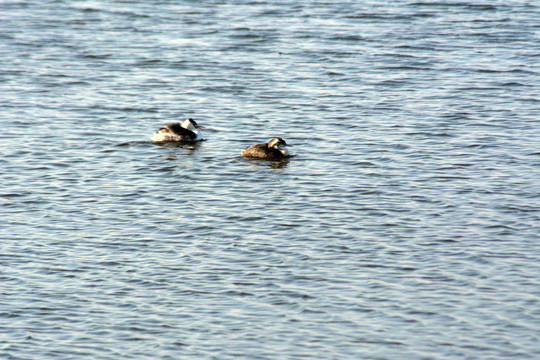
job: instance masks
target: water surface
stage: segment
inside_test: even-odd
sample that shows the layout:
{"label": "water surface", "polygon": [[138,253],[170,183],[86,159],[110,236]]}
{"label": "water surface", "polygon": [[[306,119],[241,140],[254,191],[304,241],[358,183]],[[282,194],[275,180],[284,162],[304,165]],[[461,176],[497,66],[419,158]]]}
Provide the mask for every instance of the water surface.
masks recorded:
{"label": "water surface", "polygon": [[[0,215],[0,357],[4,359],[397,359],[534,359],[540,357],[540,252],[538,248],[540,209],[540,126],[539,5],[524,1],[295,1],[208,1],[203,5],[190,1],[28,1],[0,2],[0,124]],[[204,126],[206,140],[196,145],[158,146],[148,140],[159,126],[191,116]],[[253,161],[239,157],[242,148],[280,135],[293,145],[294,157],[284,162]]]}

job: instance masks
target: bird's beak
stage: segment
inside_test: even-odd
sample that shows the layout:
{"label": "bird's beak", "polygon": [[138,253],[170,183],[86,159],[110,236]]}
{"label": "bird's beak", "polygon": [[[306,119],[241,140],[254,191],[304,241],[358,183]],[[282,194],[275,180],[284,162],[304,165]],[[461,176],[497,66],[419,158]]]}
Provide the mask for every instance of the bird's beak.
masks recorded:
{"label": "bird's beak", "polygon": [[207,129],[199,125],[194,126],[198,129],[204,130]]}

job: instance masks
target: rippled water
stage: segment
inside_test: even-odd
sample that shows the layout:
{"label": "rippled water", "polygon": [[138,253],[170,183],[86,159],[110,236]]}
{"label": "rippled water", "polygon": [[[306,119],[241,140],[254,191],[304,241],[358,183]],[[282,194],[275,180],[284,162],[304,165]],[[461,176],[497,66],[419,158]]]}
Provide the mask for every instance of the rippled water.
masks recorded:
{"label": "rippled water", "polygon": [[[301,359],[492,359],[540,358],[540,220],[540,6],[533,1],[307,1],[206,1],[25,1],[0,1],[0,125],[0,202],[0,359]],[[156,146],[148,138],[159,126],[191,116],[207,128],[204,142],[193,146]],[[238,156],[242,148],[280,135],[293,145],[296,156],[285,162],[251,161]]]}

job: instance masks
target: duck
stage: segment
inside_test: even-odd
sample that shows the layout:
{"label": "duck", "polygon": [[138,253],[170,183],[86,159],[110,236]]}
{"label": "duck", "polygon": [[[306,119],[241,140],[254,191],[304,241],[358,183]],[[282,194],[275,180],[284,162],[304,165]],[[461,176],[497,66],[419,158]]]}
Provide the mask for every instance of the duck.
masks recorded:
{"label": "duck", "polygon": [[292,145],[287,144],[285,140],[280,137],[276,137],[267,143],[263,143],[252,145],[246,148],[241,151],[241,155],[248,158],[261,159],[282,159],[290,156],[289,152],[286,147],[292,147]]}
{"label": "duck", "polygon": [[189,118],[180,123],[173,123],[162,126],[164,127],[159,128],[157,132],[152,135],[151,140],[157,143],[174,142],[178,142],[199,141],[203,139],[203,135],[199,129],[205,129],[198,125],[196,121],[191,118]]}

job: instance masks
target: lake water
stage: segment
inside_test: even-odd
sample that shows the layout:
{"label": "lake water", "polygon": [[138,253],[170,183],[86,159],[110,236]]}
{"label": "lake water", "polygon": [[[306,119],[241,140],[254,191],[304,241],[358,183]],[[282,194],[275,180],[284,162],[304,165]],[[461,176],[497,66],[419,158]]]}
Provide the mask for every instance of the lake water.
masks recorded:
{"label": "lake water", "polygon": [[[0,146],[0,359],[540,359],[540,3],[519,0],[257,1],[63,1],[12,0],[0,2]],[[158,146],[148,140],[160,126],[189,117],[205,127],[206,140],[196,145]],[[284,162],[253,161],[239,156],[242,148],[280,136],[293,146],[294,157]]]}

